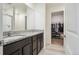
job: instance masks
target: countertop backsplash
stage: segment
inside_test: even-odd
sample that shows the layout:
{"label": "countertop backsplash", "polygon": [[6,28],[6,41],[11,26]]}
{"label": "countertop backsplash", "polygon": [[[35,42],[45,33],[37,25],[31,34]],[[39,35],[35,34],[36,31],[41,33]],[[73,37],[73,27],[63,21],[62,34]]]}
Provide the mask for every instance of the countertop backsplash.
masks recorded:
{"label": "countertop backsplash", "polygon": [[34,30],[30,30],[22,31],[11,31],[3,32],[3,37],[8,37],[8,33],[10,33],[10,35],[21,34],[21,33],[25,33],[28,32],[26,33],[31,32],[38,32],[42,31],[43,33],[43,30],[39,30],[33,29]]}

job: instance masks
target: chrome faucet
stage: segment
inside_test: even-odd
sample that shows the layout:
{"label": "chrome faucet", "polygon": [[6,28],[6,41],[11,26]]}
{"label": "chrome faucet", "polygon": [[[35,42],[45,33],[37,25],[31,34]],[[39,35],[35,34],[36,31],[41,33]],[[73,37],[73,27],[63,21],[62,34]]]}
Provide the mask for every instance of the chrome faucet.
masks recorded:
{"label": "chrome faucet", "polygon": [[4,40],[0,40],[0,46],[3,46],[4,42]]}
{"label": "chrome faucet", "polygon": [[8,31],[7,36],[11,36],[11,33],[9,32]]}

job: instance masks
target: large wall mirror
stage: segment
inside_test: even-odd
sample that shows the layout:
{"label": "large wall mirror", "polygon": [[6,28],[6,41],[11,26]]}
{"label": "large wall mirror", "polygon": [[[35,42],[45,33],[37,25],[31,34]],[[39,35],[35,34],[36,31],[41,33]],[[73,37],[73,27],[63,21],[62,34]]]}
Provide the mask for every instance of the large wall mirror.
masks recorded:
{"label": "large wall mirror", "polygon": [[26,5],[22,3],[16,3],[10,4],[12,3],[5,3],[7,4],[3,4],[3,32],[8,31],[20,31],[28,29],[27,28],[27,23],[25,22],[27,22],[26,9]]}

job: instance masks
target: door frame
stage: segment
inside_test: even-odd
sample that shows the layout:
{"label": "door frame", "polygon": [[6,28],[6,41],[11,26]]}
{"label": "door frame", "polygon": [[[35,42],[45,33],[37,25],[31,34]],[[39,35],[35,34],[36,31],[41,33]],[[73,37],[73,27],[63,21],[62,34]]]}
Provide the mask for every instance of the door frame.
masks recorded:
{"label": "door frame", "polygon": [[0,4],[0,43],[1,41],[0,48],[0,55],[3,55],[3,4]]}
{"label": "door frame", "polygon": [[[64,15],[63,13],[64,21],[64,36],[65,34],[65,8],[61,10],[52,11],[51,14],[57,12],[63,11]],[[63,47],[65,47],[65,37],[63,40]],[[52,45],[51,42],[50,45]],[[51,18],[52,18],[51,16],[50,20]],[[51,21],[52,21],[53,20],[51,20]],[[51,25],[50,24],[50,26],[51,26]],[[50,30],[51,30],[51,29],[50,28]]]}

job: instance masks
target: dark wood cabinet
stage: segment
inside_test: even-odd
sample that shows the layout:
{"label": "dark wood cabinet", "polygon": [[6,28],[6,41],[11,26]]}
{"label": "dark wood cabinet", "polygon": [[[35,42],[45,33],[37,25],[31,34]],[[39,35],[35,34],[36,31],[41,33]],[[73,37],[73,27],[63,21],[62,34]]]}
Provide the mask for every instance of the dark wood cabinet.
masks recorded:
{"label": "dark wood cabinet", "polygon": [[10,55],[22,55],[22,50],[18,49],[20,50],[17,50]]}
{"label": "dark wood cabinet", "polygon": [[9,44],[3,46],[3,54],[6,55],[37,55],[43,47],[43,33],[36,35],[20,40]]}
{"label": "dark wood cabinet", "polygon": [[37,47],[37,36],[33,36],[32,44],[33,48],[34,51]]}
{"label": "dark wood cabinet", "polygon": [[38,51],[37,49],[38,53],[39,53],[43,47],[44,43],[43,42],[43,34],[42,33],[38,35]]}
{"label": "dark wood cabinet", "polygon": [[33,55],[37,55],[37,35],[36,35],[31,38],[33,38],[32,41],[32,53]]}
{"label": "dark wood cabinet", "polygon": [[33,55],[37,55],[38,53],[37,54],[37,49],[34,49],[33,51]]}
{"label": "dark wood cabinet", "polygon": [[25,55],[32,55],[32,38],[31,37],[27,39],[29,40],[27,42],[29,43],[25,45],[22,49],[22,54]]}
{"label": "dark wood cabinet", "polygon": [[26,44],[27,44],[25,39],[19,41],[17,41],[3,46],[3,54],[6,55],[10,55],[16,51],[21,50],[22,47]]}
{"label": "dark wood cabinet", "polygon": [[41,34],[40,41],[40,48],[42,49],[44,45],[43,34]]}
{"label": "dark wood cabinet", "polygon": [[37,50],[39,54],[40,50],[40,45],[41,47],[40,43],[41,45],[40,38],[38,38],[38,50]]}
{"label": "dark wood cabinet", "polygon": [[23,48],[23,55],[32,55],[32,44],[27,44],[29,45],[25,45]]}

